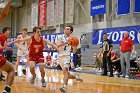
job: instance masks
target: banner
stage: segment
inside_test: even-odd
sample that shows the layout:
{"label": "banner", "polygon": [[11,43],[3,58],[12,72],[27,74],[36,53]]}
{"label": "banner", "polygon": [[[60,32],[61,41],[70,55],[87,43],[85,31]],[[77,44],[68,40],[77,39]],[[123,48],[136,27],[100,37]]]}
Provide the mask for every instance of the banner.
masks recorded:
{"label": "banner", "polygon": [[140,30],[140,26],[128,26],[130,27],[125,27],[113,28],[99,29],[94,29],[93,31],[92,40],[92,44],[101,44],[103,40],[103,36],[105,32],[106,33],[108,34],[108,38],[114,43],[112,44],[120,44],[120,43],[123,38],[123,33],[127,31],[128,32],[130,37],[133,41],[135,43],[140,43],[140,32],[139,34]]}
{"label": "banner", "polygon": [[31,12],[31,28],[36,27],[34,26],[38,26],[38,3],[33,3],[31,9],[32,7]]}
{"label": "banner", "polygon": [[74,10],[74,0],[65,0],[65,7],[66,5],[65,10],[65,23],[72,23],[73,22]]}
{"label": "banner", "polygon": [[93,16],[101,14],[105,14],[106,12],[106,0],[91,0],[90,11],[90,15]]}
{"label": "banner", "polygon": [[117,13],[117,15],[129,14],[130,12],[130,0],[118,0]]}
{"label": "banner", "polygon": [[48,40],[51,40],[49,41],[55,44],[57,41],[56,42],[56,38],[58,35],[62,35],[64,33],[58,33],[54,34],[42,34],[42,36]]}
{"label": "banner", "polygon": [[39,3],[39,26],[44,27],[46,26],[46,0],[40,0]]}
{"label": "banner", "polygon": [[55,5],[55,21],[56,25],[63,24],[63,23],[64,19],[63,21],[64,17],[64,13],[63,15],[64,11],[64,0],[56,0]]}
{"label": "banner", "polygon": [[134,13],[140,13],[140,0],[135,0],[135,4]]}
{"label": "banner", "polygon": [[55,21],[54,8],[54,0],[48,0],[47,7],[47,26],[51,26],[55,25]]}

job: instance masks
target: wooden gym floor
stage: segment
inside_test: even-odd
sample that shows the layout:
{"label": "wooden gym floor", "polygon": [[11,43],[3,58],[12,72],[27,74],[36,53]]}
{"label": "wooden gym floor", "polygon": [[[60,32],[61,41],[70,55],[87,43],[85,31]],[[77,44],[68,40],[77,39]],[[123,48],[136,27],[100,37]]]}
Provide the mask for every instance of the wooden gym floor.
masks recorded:
{"label": "wooden gym floor", "polygon": [[[91,74],[80,73],[84,80],[84,82],[78,82],[75,80],[69,80],[68,86],[67,89],[67,93],[140,93],[140,80],[126,79],[122,78],[118,78],[112,77],[102,76]],[[25,76],[23,75],[21,70],[22,68],[23,67],[19,66],[19,76],[15,76],[15,78],[14,82],[12,86],[12,90],[11,93],[61,93],[59,89],[63,81],[63,78],[62,71],[58,70],[48,69],[46,69],[46,78],[47,84],[45,88],[41,87],[41,83],[40,81],[41,79],[40,74],[38,70],[38,68],[36,68],[37,77],[35,80],[35,85],[30,85],[29,80],[29,79],[31,76],[28,68],[27,71],[27,75]],[[0,92],[3,91],[3,90],[5,83],[4,81],[0,81]]]}

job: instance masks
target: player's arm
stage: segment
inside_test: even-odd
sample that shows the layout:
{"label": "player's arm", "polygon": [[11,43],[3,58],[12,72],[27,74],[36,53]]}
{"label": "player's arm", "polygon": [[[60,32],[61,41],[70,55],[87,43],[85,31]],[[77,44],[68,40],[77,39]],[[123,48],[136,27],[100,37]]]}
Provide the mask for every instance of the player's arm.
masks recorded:
{"label": "player's arm", "polygon": [[[19,43],[15,43],[15,44],[19,49],[19,46],[20,48]],[[17,39],[21,39],[20,36],[17,36]]]}
{"label": "player's arm", "polygon": [[70,64],[72,69],[73,67],[74,69],[74,61],[73,63],[72,58]]}
{"label": "player's arm", "polygon": [[77,52],[77,46],[72,46],[72,50],[74,54]]}
{"label": "player's arm", "polygon": [[0,43],[0,49],[6,49],[6,45],[4,43],[4,46],[1,45],[1,41]]}
{"label": "player's arm", "polygon": [[58,50],[58,47],[54,44],[52,43],[48,40],[44,38],[43,39],[44,43],[49,45],[53,47],[54,49]]}
{"label": "player's arm", "polygon": [[27,37],[22,39],[17,39],[13,41],[13,43],[26,42],[30,42],[31,41],[31,37]]}
{"label": "player's arm", "polygon": [[60,37],[55,38],[57,39],[56,45],[57,43],[58,48],[67,44],[68,44],[67,40],[66,42],[62,42],[62,39],[61,41]]}
{"label": "player's arm", "polygon": [[1,41],[0,44],[0,49],[6,50],[10,48],[12,48],[8,46],[12,43],[11,42],[7,42],[10,44],[7,44],[6,40],[3,47],[1,44]]}
{"label": "player's arm", "polygon": [[65,45],[69,43],[67,42],[60,42],[56,44],[58,45],[56,46],[60,47]]}

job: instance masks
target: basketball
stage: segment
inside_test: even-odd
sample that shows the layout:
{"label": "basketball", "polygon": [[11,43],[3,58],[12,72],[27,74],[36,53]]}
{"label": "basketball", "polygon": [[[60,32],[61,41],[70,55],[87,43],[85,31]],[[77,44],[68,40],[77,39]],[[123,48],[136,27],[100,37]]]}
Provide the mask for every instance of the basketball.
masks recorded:
{"label": "basketball", "polygon": [[78,46],[79,44],[79,39],[76,37],[69,37],[68,41],[69,45],[74,46]]}

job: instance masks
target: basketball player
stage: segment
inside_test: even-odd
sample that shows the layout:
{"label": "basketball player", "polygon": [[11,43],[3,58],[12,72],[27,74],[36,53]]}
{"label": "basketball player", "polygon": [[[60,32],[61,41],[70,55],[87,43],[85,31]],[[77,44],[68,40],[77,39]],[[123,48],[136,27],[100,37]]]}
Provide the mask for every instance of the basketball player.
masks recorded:
{"label": "basketball player", "polygon": [[[26,74],[26,67],[27,67],[29,62],[28,55],[29,54],[28,49],[28,43],[26,42],[21,42],[14,44],[18,47],[17,54],[17,61],[15,67],[15,73],[16,77],[18,74],[17,70],[18,72],[18,66],[22,57],[26,57],[27,61],[23,70],[22,69],[23,74],[27,75]],[[27,28],[23,27],[21,30],[21,32],[22,34],[17,36],[17,39],[22,39],[27,37]]]}
{"label": "basketball player", "polygon": [[67,41],[70,36],[70,35],[73,31],[73,27],[71,26],[66,26],[64,32],[65,33],[57,37],[57,45],[59,49],[58,52],[59,50],[58,59],[60,63],[61,68],[63,69],[63,73],[64,77],[63,80],[64,82],[62,87],[60,87],[60,91],[65,93],[66,92],[66,88],[68,81],[68,79],[76,79],[82,82],[83,82],[82,78],[77,74],[73,75],[69,72],[70,62],[70,53],[72,48],[74,54],[75,52],[76,54],[77,48],[78,47],[70,47],[72,46],[68,45],[68,41]]}
{"label": "basketball player", "polygon": [[2,51],[7,48],[8,48],[6,42],[7,38],[10,34],[11,32],[11,28],[8,27],[4,27],[3,30],[3,34],[0,34],[0,68],[3,72],[4,71],[8,73],[6,80],[6,85],[4,90],[3,93],[10,93],[11,89],[11,86],[13,82],[14,78],[14,72],[15,74],[14,69],[14,68],[12,64],[6,60],[6,58],[2,56]]}
{"label": "basketball player", "polygon": [[30,71],[32,75],[31,80],[30,78],[30,83],[33,84],[34,84],[35,76],[36,78],[35,70],[35,68],[34,70],[36,64],[40,65],[39,66],[39,69],[41,73],[42,81],[41,79],[42,85],[42,87],[46,87],[46,83],[44,78],[45,76],[44,65],[44,61],[43,52],[45,44],[47,44],[51,46],[55,49],[58,50],[58,47],[49,41],[42,37],[41,36],[41,32],[40,34],[41,28],[39,27],[34,27],[33,29],[34,35],[30,37],[27,37],[22,39],[18,39],[13,42],[13,43],[24,42],[29,42],[30,46],[29,44],[29,59],[30,63],[29,61],[30,67]]}

